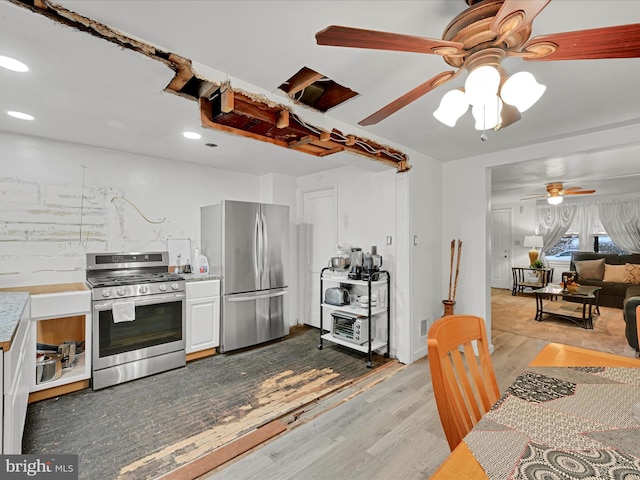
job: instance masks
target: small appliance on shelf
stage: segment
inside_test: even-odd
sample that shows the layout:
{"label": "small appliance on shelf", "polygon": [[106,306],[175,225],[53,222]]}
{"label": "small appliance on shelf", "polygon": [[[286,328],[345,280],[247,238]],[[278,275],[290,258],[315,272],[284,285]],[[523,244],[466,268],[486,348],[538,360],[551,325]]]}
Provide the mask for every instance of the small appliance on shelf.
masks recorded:
{"label": "small appliance on shelf", "polygon": [[361,274],[361,278],[363,281],[367,281],[370,279],[373,281],[377,281],[379,277],[379,271],[382,265],[382,256],[377,254],[377,246],[371,246],[371,253],[365,253],[363,260],[363,265]]}

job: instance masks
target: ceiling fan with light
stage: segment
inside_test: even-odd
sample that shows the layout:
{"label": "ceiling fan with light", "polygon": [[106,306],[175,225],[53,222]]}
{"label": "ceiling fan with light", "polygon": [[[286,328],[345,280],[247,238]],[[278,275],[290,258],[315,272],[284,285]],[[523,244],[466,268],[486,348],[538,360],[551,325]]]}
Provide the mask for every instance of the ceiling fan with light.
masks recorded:
{"label": "ceiling fan with light", "polygon": [[546,87],[538,83],[531,73],[522,71],[509,76],[501,66],[502,60],[508,56],[518,57],[528,61],[546,61],[640,57],[640,24],[622,25],[538,36],[530,39],[533,20],[552,0],[465,0],[469,7],[453,19],[446,28],[440,40],[430,38],[340,26],[330,26],[316,34],[317,44],[324,45],[410,52],[441,55],[447,64],[457,69],[441,72],[359,122],[363,126],[376,124],[432,90],[455,78],[465,70],[469,72],[463,88],[451,90],[444,95],[434,116],[444,124],[453,127],[470,106],[475,120],[475,129],[482,130],[503,128],[522,118],[520,114],[528,109],[542,96]]}
{"label": "ceiling fan with light", "polygon": [[527,194],[528,198],[522,199],[525,200],[540,198],[547,198],[547,202],[552,205],[557,205],[563,202],[563,196],[570,195],[591,194],[597,191],[592,189],[588,190],[583,189],[580,187],[570,187],[565,189],[562,182],[556,182],[554,183],[547,183],[546,186],[547,194]]}

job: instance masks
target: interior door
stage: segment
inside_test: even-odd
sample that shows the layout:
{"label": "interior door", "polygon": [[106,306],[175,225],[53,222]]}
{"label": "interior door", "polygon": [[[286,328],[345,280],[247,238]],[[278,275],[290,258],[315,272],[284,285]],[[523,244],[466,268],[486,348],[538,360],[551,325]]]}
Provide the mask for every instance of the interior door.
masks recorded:
{"label": "interior door", "polygon": [[325,188],[301,192],[301,213],[302,219],[300,240],[301,248],[302,289],[301,302],[301,316],[303,323],[317,327],[320,327],[320,275],[322,268],[326,267],[331,257],[335,255],[337,240],[337,216],[335,194],[335,189],[332,185]]}
{"label": "interior door", "polygon": [[491,287],[496,288],[509,289],[511,278],[510,270],[511,254],[511,209],[492,210],[491,211],[491,254],[492,274]]}

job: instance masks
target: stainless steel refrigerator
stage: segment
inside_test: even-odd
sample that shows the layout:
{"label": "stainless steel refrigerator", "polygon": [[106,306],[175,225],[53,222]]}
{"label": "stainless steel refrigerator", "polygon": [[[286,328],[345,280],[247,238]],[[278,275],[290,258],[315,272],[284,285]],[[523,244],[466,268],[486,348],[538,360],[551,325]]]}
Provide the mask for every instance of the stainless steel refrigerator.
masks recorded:
{"label": "stainless steel refrigerator", "polygon": [[287,267],[289,224],[289,206],[225,200],[219,204],[201,207],[201,234],[202,252],[208,259],[211,273],[221,274],[221,340],[220,351],[225,352],[250,346],[285,336],[290,332],[286,296],[288,292]]}

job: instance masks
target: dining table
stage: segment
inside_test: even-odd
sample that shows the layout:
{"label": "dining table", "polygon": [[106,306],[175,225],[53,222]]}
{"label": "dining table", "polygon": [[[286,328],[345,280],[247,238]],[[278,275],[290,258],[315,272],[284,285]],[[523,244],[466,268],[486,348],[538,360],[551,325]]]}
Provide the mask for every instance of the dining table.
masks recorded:
{"label": "dining table", "polygon": [[497,479],[578,478],[636,478],[640,477],[640,406],[640,359],[628,357],[557,343],[548,343],[538,354],[491,408],[456,447],[430,478],[435,480],[452,479],[476,480]]}

